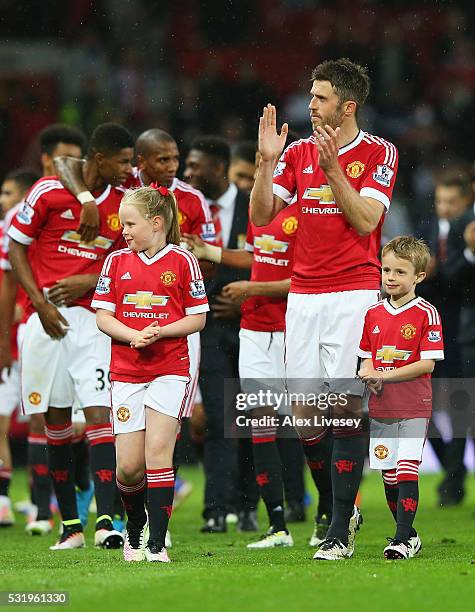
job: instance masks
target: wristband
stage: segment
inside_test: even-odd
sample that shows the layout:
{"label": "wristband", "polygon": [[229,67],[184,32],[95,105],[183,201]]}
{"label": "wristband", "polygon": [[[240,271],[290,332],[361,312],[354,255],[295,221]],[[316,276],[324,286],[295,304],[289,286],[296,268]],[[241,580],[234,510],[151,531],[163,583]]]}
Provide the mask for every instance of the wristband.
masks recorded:
{"label": "wristband", "polygon": [[88,202],[95,201],[95,200],[92,194],[88,191],[83,191],[76,196],[77,200],[83,205]]}
{"label": "wristband", "polygon": [[213,245],[206,243],[205,248],[205,258],[210,261],[217,264],[221,263],[222,257],[222,248],[218,246]]}

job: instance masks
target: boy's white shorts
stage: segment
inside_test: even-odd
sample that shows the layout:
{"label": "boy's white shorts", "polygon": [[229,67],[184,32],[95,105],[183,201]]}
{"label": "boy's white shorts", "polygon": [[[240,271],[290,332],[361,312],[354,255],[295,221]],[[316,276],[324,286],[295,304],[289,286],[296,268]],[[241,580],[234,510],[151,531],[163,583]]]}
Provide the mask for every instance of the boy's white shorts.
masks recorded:
{"label": "boy's white shorts", "polygon": [[370,418],[370,442],[369,453],[371,469],[384,470],[395,469],[399,460],[410,460],[421,461],[429,419],[425,418],[403,419],[380,419]]}

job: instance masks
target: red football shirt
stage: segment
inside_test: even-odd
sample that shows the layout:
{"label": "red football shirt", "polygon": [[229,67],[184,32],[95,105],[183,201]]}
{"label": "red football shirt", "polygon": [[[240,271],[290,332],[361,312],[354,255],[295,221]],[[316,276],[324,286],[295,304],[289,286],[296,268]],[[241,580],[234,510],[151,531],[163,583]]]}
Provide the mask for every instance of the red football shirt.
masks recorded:
{"label": "red football shirt", "polygon": [[[77,231],[82,206],[73,195],[63,187],[56,177],[46,177],[39,180],[32,188],[26,198],[24,204],[13,220],[8,235],[16,241],[24,245],[29,245],[35,240],[34,258],[30,258],[30,264],[40,291],[51,287],[59,280],[73,275],[99,273],[106,255],[123,245],[122,230],[118,214],[122,192],[108,185],[101,194],[94,194],[99,209],[100,221],[99,234],[93,244],[82,242]],[[74,305],[89,308],[93,291],[75,300]]]}
{"label": "red football shirt", "polygon": [[[179,218],[180,229],[181,233],[185,233],[197,235],[204,241],[214,244],[216,243],[216,235],[215,222],[213,221],[209,206],[202,193],[179,179],[175,178],[169,189],[174,193],[177,203]],[[144,186],[140,170],[134,166],[132,175],[122,187],[124,189]],[[149,185],[154,188],[160,187],[156,182]]]}
{"label": "red football shirt", "polygon": [[[105,309],[115,313],[116,318],[130,328],[141,330],[156,320],[162,326],[175,322],[187,315],[203,313],[209,310],[202,274],[195,256],[183,248],[169,244],[150,259],[142,252],[136,253],[128,249],[123,249],[110,254],[105,261],[92,303],[92,307]],[[127,382],[148,382],[159,376],[170,375],[189,376],[189,361],[187,337],[160,339],[148,347],[139,350],[131,348],[128,344],[112,340],[111,380]]]}
{"label": "red football shirt", "polygon": [[[315,136],[290,143],[284,152],[275,168],[273,192],[288,204],[297,200],[299,224],[295,250],[291,292],[298,293],[320,293],[364,289],[380,289],[380,265],[378,258],[383,217],[374,232],[366,236],[360,236],[351,226],[338,206],[325,175],[318,162],[319,153],[315,143]],[[338,160],[351,186],[362,196],[379,200],[388,210],[396,176],[398,161],[398,153],[394,145],[382,139],[360,131],[354,141],[339,149]]]}
{"label": "red football shirt", "polygon": [[[3,271],[11,271],[11,265],[9,259],[9,240],[8,233],[12,220],[23,204],[23,202],[20,202],[8,211],[5,216],[4,222],[0,226],[0,269]],[[29,303],[28,297],[21,285],[17,283],[17,290],[15,303],[24,314]],[[17,340],[18,324],[14,324],[11,333],[11,348],[13,359],[18,360],[18,349]]]}
{"label": "red football shirt", "polygon": [[[379,371],[392,370],[425,359],[440,360],[444,359],[442,328],[439,314],[433,305],[419,297],[417,297],[400,308],[394,308],[386,298],[369,308],[366,314],[362,337],[358,353],[359,357],[372,359],[374,368]],[[383,392],[379,395],[370,394],[369,409],[370,416],[377,418],[406,418],[429,417],[432,409],[432,399],[431,376],[427,374],[409,382],[384,383]]]}
{"label": "red football shirt", "polygon": [[[292,204],[279,212],[273,220],[266,226],[259,227],[249,222],[245,249],[253,253],[253,261],[250,280],[261,282],[285,280],[291,276],[294,242],[298,224],[296,204]],[[249,297],[241,306],[242,315],[241,322],[241,328],[257,331],[284,331],[285,327],[286,298],[275,298],[264,296]]]}

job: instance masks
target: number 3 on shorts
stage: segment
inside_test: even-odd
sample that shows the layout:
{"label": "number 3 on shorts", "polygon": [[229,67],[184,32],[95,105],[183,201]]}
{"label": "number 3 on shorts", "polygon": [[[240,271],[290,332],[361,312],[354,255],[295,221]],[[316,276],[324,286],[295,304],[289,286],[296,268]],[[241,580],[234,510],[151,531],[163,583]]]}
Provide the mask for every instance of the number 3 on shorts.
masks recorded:
{"label": "number 3 on shorts", "polygon": [[[100,368],[96,368],[97,383],[95,387],[96,391],[101,391],[105,389],[106,383],[105,379],[106,373],[104,369]],[[109,383],[110,381],[110,374],[108,371],[107,376]]]}

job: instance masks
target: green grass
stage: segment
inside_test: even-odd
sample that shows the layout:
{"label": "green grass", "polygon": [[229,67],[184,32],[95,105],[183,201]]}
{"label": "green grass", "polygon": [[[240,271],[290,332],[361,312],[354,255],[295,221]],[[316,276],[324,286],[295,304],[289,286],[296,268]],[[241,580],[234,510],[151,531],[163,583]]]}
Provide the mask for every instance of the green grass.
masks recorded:
{"label": "green grass", "polygon": [[[199,534],[203,476],[200,470],[189,468],[182,470],[182,475],[193,482],[194,490],[187,502],[173,515],[171,526],[174,546],[169,553],[174,562],[167,566],[144,563],[129,565],[121,560],[121,551],[97,551],[91,546],[92,534],[88,529],[88,548],[69,552],[48,551],[48,546],[54,542],[54,537],[32,538],[23,533],[24,521],[19,517],[16,527],[0,531],[0,590],[65,590],[70,592],[70,609],[91,612],[134,610],[140,612],[170,610],[292,611],[305,609],[358,611],[397,610],[458,610],[471,608],[475,591],[475,492],[472,480],[464,505],[456,508],[441,509],[436,507],[435,487],[439,477],[423,475],[421,483],[421,500],[416,525],[423,541],[423,550],[417,558],[406,562],[388,562],[381,558],[386,536],[392,536],[394,527],[386,506],[379,476],[371,472],[362,484],[362,507],[365,522],[358,536],[355,556],[351,560],[335,563],[311,561],[312,551],[306,544],[312,528],[311,523],[292,525],[292,533],[296,544],[294,548],[265,551],[246,550],[245,545],[251,539],[249,534],[236,533],[233,526],[227,534]],[[17,472],[12,496],[17,499],[25,495],[24,473]],[[261,527],[265,528],[265,518],[261,508]]]}

